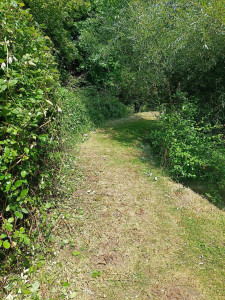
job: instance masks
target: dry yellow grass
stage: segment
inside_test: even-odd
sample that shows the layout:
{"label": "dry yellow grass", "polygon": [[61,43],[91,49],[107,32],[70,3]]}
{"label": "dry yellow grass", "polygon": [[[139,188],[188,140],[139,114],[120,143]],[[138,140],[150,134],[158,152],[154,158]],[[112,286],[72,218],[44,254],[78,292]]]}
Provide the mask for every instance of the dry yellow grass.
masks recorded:
{"label": "dry yellow grass", "polygon": [[[56,257],[45,265],[36,276],[41,283],[41,299],[61,299],[62,295],[67,299],[82,299],[92,300],[107,299],[118,300],[143,299],[220,300],[224,299],[223,280],[222,274],[224,238],[223,233],[223,227],[224,213],[197,194],[163,176],[162,172],[145,159],[146,155],[137,145],[137,136],[132,136],[132,130],[140,126],[140,134],[151,129],[151,124],[146,122],[155,119],[156,114],[144,113],[134,117],[108,123],[106,127],[91,134],[90,138],[81,145],[77,165],[82,171],[84,176],[82,182],[75,187],[73,196],[65,202],[64,213],[70,216],[65,220],[68,224],[63,233],[59,233],[55,243],[56,251]],[[66,238],[72,243],[60,248],[60,241]],[[69,282],[71,286],[63,287],[63,282]],[[128,140],[123,140],[123,134],[128,135]],[[121,133],[125,126],[127,131]],[[145,172],[147,168],[150,175]],[[153,180],[157,176],[159,180]]]}

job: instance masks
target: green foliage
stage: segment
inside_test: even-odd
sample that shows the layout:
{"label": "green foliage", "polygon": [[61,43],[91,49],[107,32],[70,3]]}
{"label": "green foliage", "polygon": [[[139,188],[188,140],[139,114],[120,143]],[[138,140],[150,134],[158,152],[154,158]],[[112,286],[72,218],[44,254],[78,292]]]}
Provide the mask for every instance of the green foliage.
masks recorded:
{"label": "green foliage", "polygon": [[82,89],[81,94],[83,96],[81,96],[88,112],[88,114],[93,124],[97,126],[108,120],[120,118],[125,116],[129,114],[129,110],[124,104],[119,102],[117,98],[111,94],[106,92],[97,92],[95,88],[91,87],[88,88]]}
{"label": "green foliage", "polygon": [[60,99],[62,111],[60,122],[61,126],[61,138],[63,139],[71,137],[71,138],[75,138],[81,134],[88,131],[93,125],[90,119],[88,111],[78,90],[76,92],[72,89],[61,88],[59,91],[60,95]]}
{"label": "green foliage", "polygon": [[[166,103],[167,108],[161,119],[161,127],[152,134],[154,148],[160,149],[163,163],[169,166],[172,177],[180,178],[198,178],[206,180],[219,189],[224,188],[224,144],[223,140],[225,115],[225,73],[224,69],[225,55],[224,30],[225,20],[224,1],[158,1],[116,0],[112,1],[94,0],[59,0],[55,1],[33,0],[26,0],[25,4],[11,0],[1,0],[0,5],[0,118],[0,218],[1,222],[0,245],[0,256],[15,248],[19,254],[22,248],[30,248],[32,238],[37,238],[38,232],[32,232],[33,226],[45,227],[47,220],[47,212],[51,207],[51,203],[43,204],[43,198],[52,194],[50,187],[56,164],[60,157],[59,146],[65,147],[66,141],[71,140],[109,119],[123,117],[130,112],[124,105],[134,105],[137,112],[141,106],[155,108],[161,103]],[[62,88],[59,82],[60,75],[64,80],[67,87]],[[72,79],[65,69],[80,77]],[[81,90],[77,87],[79,82],[86,87]],[[45,235],[50,236],[50,224]],[[57,57],[58,64],[56,64],[53,54]],[[10,261],[17,261],[14,255]],[[192,101],[186,100],[194,98],[198,100]],[[61,75],[57,70],[60,65]]]}
{"label": "green foliage", "polygon": [[224,39],[224,9],[222,1],[178,1],[134,1],[116,2],[110,6],[108,0],[101,8],[92,19],[88,19],[82,26],[79,46],[86,55],[80,67],[87,72],[87,79],[97,85],[113,89],[124,103],[140,106],[144,104],[151,107],[166,102],[170,102],[171,96],[178,91],[187,92],[189,96],[197,96],[199,100],[199,107],[203,114],[211,110],[211,120],[223,122],[224,118],[224,87],[225,75],[223,66],[225,58]]}
{"label": "green foliage", "polygon": [[172,177],[181,180],[192,178],[196,179],[199,181],[205,181],[212,185],[216,189],[222,190],[225,186],[225,171],[224,169],[225,161],[224,142],[220,133],[220,126],[212,125],[196,118],[198,114],[196,101],[191,101],[187,99],[181,94],[176,94],[176,101],[180,100],[180,107],[176,106],[168,108],[161,116],[160,121],[160,125],[158,129],[153,131],[151,135],[152,144],[155,149],[160,155],[162,159],[162,164],[168,167]]}
{"label": "green foliage", "polygon": [[47,166],[54,160],[51,151],[57,146],[55,137],[56,131],[54,123],[58,110],[56,102],[59,76],[54,60],[50,52],[51,41],[42,34],[34,25],[34,21],[29,12],[22,9],[23,4],[12,1],[0,1],[0,29],[1,33],[0,54],[1,67],[0,72],[0,115],[1,119],[0,130],[0,189],[1,233],[1,250],[30,245],[30,240],[26,226],[30,224],[29,218],[39,203],[38,195],[45,189],[49,186],[50,173]]}
{"label": "green foliage", "polygon": [[80,0],[52,0],[48,1],[42,0],[26,0],[25,3],[30,8],[33,15],[35,19],[43,28],[46,34],[52,39],[55,48],[59,57],[59,62],[62,68],[68,67],[71,64],[80,59],[80,55],[77,48],[78,26],[77,22],[87,17],[91,7],[90,1]]}

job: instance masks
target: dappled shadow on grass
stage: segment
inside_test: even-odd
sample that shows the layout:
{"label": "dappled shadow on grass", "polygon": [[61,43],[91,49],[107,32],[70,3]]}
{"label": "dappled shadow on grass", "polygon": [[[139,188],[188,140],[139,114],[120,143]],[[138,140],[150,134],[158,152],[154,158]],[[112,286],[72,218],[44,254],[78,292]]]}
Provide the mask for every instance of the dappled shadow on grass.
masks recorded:
{"label": "dappled shadow on grass", "polygon": [[158,127],[158,123],[154,114],[150,115],[147,115],[147,119],[145,114],[143,117],[142,114],[132,115],[131,117],[118,120],[106,123],[103,129],[106,134],[110,136],[111,140],[117,141],[123,145],[123,147],[131,147],[136,149],[141,150],[139,155],[137,155],[137,159],[143,162],[143,161],[147,163],[150,167],[160,168],[160,158],[153,152],[149,142],[149,136],[152,130],[154,130]]}
{"label": "dappled shadow on grass", "polygon": [[183,185],[189,188],[195,192],[204,196],[205,197],[212,203],[220,209],[224,209],[225,207],[225,192],[224,190],[220,190],[220,191],[214,187],[209,183],[205,181],[204,182],[200,180],[194,179],[188,179],[190,180],[185,180],[181,182]]}
{"label": "dappled shadow on grass", "polygon": [[[104,126],[104,131],[110,135],[111,139],[119,142],[126,147],[135,147],[141,149],[145,157],[145,161],[150,165],[155,167],[162,168],[160,155],[154,151],[151,146],[150,134],[152,130],[156,130],[159,125],[155,117],[148,119],[140,115],[136,115],[129,118],[122,119],[117,121],[109,122]],[[225,207],[225,191],[217,191],[217,198],[215,195],[215,189],[206,182],[201,181],[194,179],[196,180],[176,180],[177,182],[182,184],[197,193],[202,195],[219,208],[222,209]],[[169,171],[164,165],[163,172],[169,177]],[[217,200],[219,196],[221,200]],[[140,160],[143,155],[140,155]]]}
{"label": "dappled shadow on grass", "polygon": [[136,116],[135,118],[131,119],[123,119],[126,121],[116,122],[110,122],[105,125],[104,128],[105,131],[110,134],[111,138],[121,143],[125,146],[132,146],[135,142],[135,144],[140,143],[144,143],[148,139],[150,131],[156,128],[158,123],[154,120],[150,120],[140,117]]}

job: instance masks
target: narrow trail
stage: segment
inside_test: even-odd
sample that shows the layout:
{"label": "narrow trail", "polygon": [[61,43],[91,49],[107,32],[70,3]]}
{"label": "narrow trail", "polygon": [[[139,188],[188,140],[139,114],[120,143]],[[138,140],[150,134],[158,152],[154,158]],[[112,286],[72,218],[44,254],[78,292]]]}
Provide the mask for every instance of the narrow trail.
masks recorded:
{"label": "narrow trail", "polygon": [[[105,127],[91,134],[88,140],[81,145],[76,166],[82,170],[83,177],[79,184],[74,187],[74,195],[63,204],[63,211],[65,215],[65,231],[55,238],[56,255],[38,274],[38,279],[41,284],[42,299],[110,299],[114,300],[137,299],[202,299],[209,300],[224,299],[223,281],[224,237],[223,233],[224,213],[191,190],[180,185],[163,175],[163,171],[156,167],[152,156],[149,150],[142,141],[154,125],[155,113],[143,113],[129,118],[108,123]],[[67,244],[62,247],[61,243],[62,239],[68,239]]]}

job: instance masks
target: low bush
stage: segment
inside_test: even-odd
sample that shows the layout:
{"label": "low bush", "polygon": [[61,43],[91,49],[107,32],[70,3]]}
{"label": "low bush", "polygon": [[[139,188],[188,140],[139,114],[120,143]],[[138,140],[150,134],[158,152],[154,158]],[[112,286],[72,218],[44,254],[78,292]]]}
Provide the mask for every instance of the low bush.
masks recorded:
{"label": "low bush", "polygon": [[152,144],[155,150],[160,154],[162,165],[163,165],[169,168],[170,175],[174,178],[181,180],[190,179],[195,179],[199,181],[206,181],[213,186],[215,190],[222,190],[225,186],[225,168],[224,170],[225,160],[224,141],[221,133],[221,126],[213,126],[209,123],[205,123],[203,119],[197,122],[195,117],[199,114],[198,109],[197,102],[188,100],[182,95],[175,95],[181,99],[179,106],[167,108],[161,115],[160,119],[159,126],[151,135]]}

